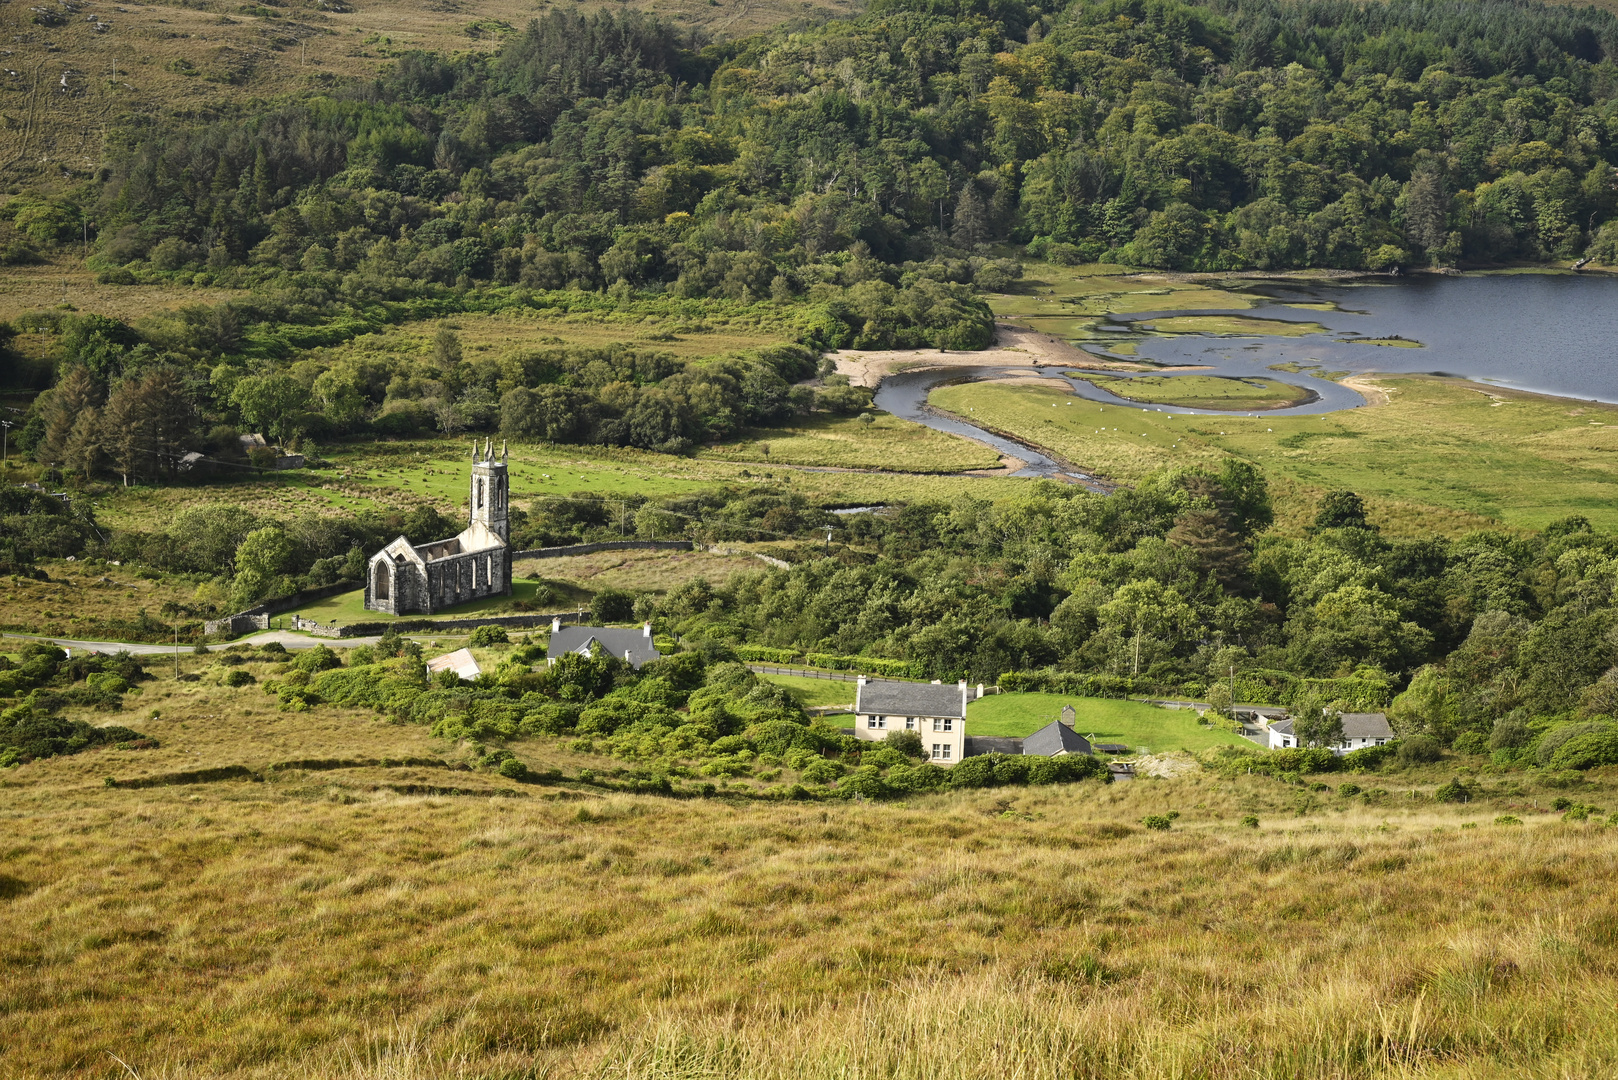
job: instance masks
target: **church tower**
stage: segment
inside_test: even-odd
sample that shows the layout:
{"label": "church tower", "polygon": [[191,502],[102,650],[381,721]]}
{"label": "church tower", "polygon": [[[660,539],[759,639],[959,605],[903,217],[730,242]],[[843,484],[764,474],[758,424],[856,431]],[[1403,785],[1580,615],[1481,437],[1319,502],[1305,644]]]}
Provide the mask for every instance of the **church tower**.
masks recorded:
{"label": "church tower", "polygon": [[478,447],[473,442],[470,502],[470,523],[482,525],[509,545],[509,481],[505,446],[497,460],[492,453],[490,441],[486,438],[480,461]]}

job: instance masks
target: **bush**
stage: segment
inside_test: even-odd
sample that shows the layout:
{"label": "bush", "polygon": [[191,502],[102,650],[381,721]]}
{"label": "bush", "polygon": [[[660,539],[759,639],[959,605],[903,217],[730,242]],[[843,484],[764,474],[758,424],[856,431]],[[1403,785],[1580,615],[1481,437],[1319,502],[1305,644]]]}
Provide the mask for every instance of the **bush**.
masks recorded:
{"label": "bush", "polygon": [[223,681],[225,686],[234,688],[253,684],[256,679],[248,672],[238,668],[230,671]]}
{"label": "bush", "polygon": [[1463,733],[1455,739],[1451,748],[1457,753],[1471,755],[1488,753],[1490,748],[1489,738],[1479,731],[1469,731]]}
{"label": "bush", "polygon": [[597,592],[592,601],[592,617],[600,623],[624,622],[633,618],[635,600],[633,595],[627,591],[608,587]]}
{"label": "bush", "polygon": [[1416,735],[1398,742],[1397,756],[1400,761],[1409,764],[1426,764],[1436,762],[1442,758],[1442,747],[1434,740],[1426,736]]}
{"label": "bush", "polygon": [[1494,818],[1494,824],[1501,826],[1520,826],[1523,824],[1522,819],[1512,815],[1502,815]]}
{"label": "bush", "polygon": [[1239,823],[1241,827],[1253,829],[1257,829],[1260,823],[1259,818],[1255,815],[1246,815],[1241,818]]}
{"label": "bush", "polygon": [[1150,830],[1165,831],[1171,829],[1172,819],[1165,815],[1149,815],[1141,819],[1141,824]]}
{"label": "bush", "polygon": [[1342,797],[1352,797],[1360,794],[1362,789],[1358,785],[1351,783],[1346,783],[1338,787],[1337,794]]}
{"label": "bush", "polygon": [[927,755],[919,732],[904,730],[890,732],[885,741],[886,746],[909,758],[924,759]]}
{"label": "bush", "polygon": [[313,674],[342,666],[341,659],[329,646],[318,645],[300,653],[292,662],[293,669],[309,674]]}
{"label": "bush", "polygon": [[1452,780],[1441,786],[1434,793],[1435,799],[1440,802],[1469,802],[1471,797],[1471,790],[1458,778]]}
{"label": "bush", "polygon": [[1558,770],[1572,769],[1583,770],[1602,765],[1618,764],[1618,730],[1607,728],[1603,730],[1576,735],[1562,743],[1551,757],[1550,766]]}
{"label": "bush", "polygon": [[755,663],[790,664],[797,660],[800,654],[796,650],[786,649],[778,649],[753,645],[739,645],[734,648],[735,656],[744,661]]}
{"label": "bush", "polygon": [[470,634],[468,641],[469,647],[487,647],[499,644],[507,644],[510,640],[506,630],[503,626],[485,624],[477,627]]}
{"label": "bush", "polygon": [[529,774],[529,769],[525,764],[515,757],[508,757],[500,763],[497,771],[501,776],[518,781],[526,779]]}

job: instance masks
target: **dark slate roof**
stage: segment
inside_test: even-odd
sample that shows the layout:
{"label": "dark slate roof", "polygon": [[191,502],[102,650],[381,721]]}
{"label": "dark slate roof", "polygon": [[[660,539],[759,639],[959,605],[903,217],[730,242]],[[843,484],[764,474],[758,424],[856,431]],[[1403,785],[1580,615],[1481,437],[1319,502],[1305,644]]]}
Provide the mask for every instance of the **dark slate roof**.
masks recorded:
{"label": "dark slate roof", "polygon": [[1284,735],[1290,735],[1294,734],[1293,721],[1290,717],[1286,719],[1276,720],[1271,721],[1268,725],[1270,730]]}
{"label": "dark slate roof", "polygon": [[1023,753],[1023,739],[1010,737],[966,736],[963,757],[968,757],[996,753],[1019,755]]}
{"label": "dark slate roof", "polygon": [[1384,713],[1342,713],[1340,717],[1342,724],[1344,738],[1373,738],[1391,739],[1395,737]]}
{"label": "dark slate roof", "polygon": [[1078,734],[1071,728],[1059,721],[1055,721],[1023,739],[1022,754],[1027,755],[1054,756],[1064,752],[1091,754],[1091,746],[1088,740]]}
{"label": "dark slate roof", "polygon": [[638,669],[646,662],[661,658],[661,654],[641,627],[620,628],[568,625],[551,632],[546,654],[554,658],[570,652],[580,652],[590,641],[598,641],[604,651],[619,659],[624,659],[627,650],[632,667]]}
{"label": "dark slate roof", "polygon": [[957,684],[929,684],[882,680],[868,680],[858,687],[854,712],[861,714],[965,718],[963,689]]}

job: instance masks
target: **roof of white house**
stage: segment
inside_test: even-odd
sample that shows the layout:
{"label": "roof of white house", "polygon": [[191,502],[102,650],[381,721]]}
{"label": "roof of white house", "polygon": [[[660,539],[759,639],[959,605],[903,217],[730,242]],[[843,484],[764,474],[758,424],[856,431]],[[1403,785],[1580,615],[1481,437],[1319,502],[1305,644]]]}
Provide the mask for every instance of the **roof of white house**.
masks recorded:
{"label": "roof of white house", "polygon": [[1273,720],[1268,723],[1268,729],[1279,734],[1290,735],[1294,734],[1294,721],[1290,718]]}
{"label": "roof of white house", "polygon": [[898,681],[861,679],[857,687],[855,713],[864,714],[965,718],[966,693],[964,684],[929,684]]}
{"label": "roof of white house", "polygon": [[481,669],[469,650],[465,648],[427,660],[427,669],[430,675],[446,670],[453,670],[461,678],[468,681],[475,679],[481,673]]}
{"label": "roof of white house", "polygon": [[571,652],[590,653],[592,642],[598,642],[604,652],[620,659],[626,659],[637,670],[645,663],[662,657],[661,652],[655,647],[650,627],[619,628],[571,625],[552,628],[547,651],[552,658]]}
{"label": "roof of white house", "polygon": [[1342,713],[1340,717],[1342,724],[1344,738],[1370,738],[1393,739],[1395,735],[1384,713]]}
{"label": "roof of white house", "polygon": [[1054,756],[1064,752],[1087,754],[1092,752],[1090,742],[1060,721],[1055,721],[1023,739],[1022,754],[1027,755]]}

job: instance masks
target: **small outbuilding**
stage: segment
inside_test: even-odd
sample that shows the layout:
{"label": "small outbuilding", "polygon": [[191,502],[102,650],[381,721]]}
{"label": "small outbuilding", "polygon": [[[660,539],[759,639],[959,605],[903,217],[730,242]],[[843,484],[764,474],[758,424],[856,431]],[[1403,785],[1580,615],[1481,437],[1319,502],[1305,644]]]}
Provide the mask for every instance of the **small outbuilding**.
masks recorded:
{"label": "small outbuilding", "polygon": [[1021,751],[1022,755],[1033,755],[1050,757],[1071,754],[1092,754],[1092,747],[1088,740],[1078,734],[1066,723],[1059,720],[1049,724],[1023,739]]}
{"label": "small outbuilding", "polygon": [[481,669],[469,650],[465,648],[427,660],[426,666],[429,676],[447,670],[454,671],[462,680],[471,681],[481,674]]}

